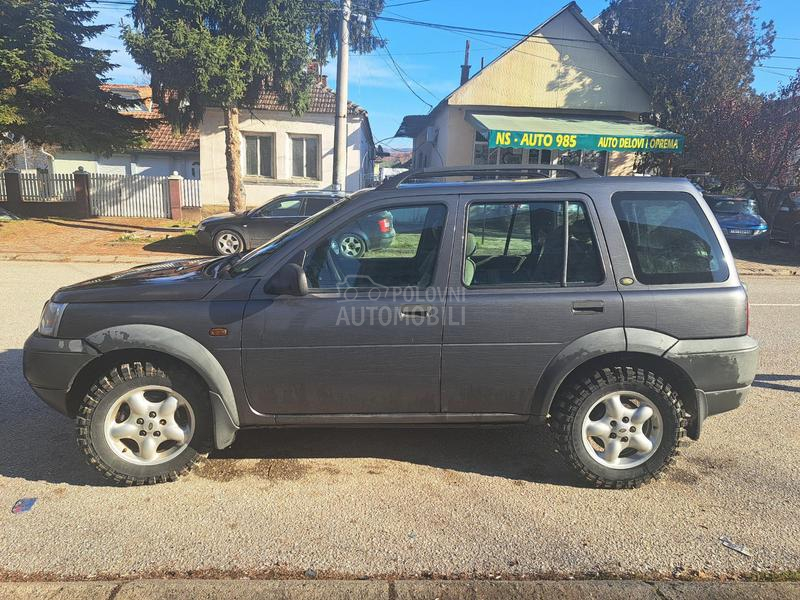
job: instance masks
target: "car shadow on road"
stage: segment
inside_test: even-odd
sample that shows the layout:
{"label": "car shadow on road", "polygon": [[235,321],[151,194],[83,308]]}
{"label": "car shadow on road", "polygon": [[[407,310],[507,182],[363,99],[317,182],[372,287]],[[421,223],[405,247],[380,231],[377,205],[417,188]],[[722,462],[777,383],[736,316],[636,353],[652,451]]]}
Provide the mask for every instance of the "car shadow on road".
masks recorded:
{"label": "car shadow on road", "polygon": [[[753,386],[756,387],[797,393],[800,392],[800,375],[765,374],[760,374],[756,376]],[[788,385],[784,383],[776,383],[786,381],[799,382],[795,385]]]}
{"label": "car shadow on road", "polygon": [[[204,469],[204,476],[213,479],[215,471],[224,471],[235,459],[300,459],[315,458],[338,459],[361,458],[383,459],[436,468],[523,481],[573,486],[583,485],[554,450],[550,436],[544,427],[527,425],[510,427],[390,428],[301,428],[246,430],[239,433],[237,440],[230,448],[212,453]],[[51,409],[38,399],[25,382],[22,371],[22,350],[12,349],[0,353],[0,374],[5,385],[0,391],[0,477],[38,482],[84,486],[115,486],[89,466],[75,443],[75,426],[73,421]]]}
{"label": "car shadow on road", "polygon": [[173,236],[150,243],[143,246],[142,250],[155,253],[186,254],[204,256],[212,256],[210,250],[204,248],[198,243],[195,235],[191,234],[181,234],[183,235]]}
{"label": "car shadow on road", "polygon": [[544,426],[472,426],[440,428],[296,428],[241,431],[235,444],[227,449],[213,453],[209,471],[214,471],[213,459],[306,459],[313,458],[332,459],[363,458],[388,460],[454,471],[523,481],[582,487],[581,481],[573,475],[559,454],[555,453],[552,439]]}

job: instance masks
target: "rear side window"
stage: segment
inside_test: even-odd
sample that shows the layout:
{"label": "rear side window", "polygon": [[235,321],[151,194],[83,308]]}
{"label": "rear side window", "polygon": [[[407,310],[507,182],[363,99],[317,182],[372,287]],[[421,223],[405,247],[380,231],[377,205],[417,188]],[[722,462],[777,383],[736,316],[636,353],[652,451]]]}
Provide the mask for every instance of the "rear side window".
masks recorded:
{"label": "rear side window", "polygon": [[313,215],[322,210],[328,206],[332,203],[330,199],[324,198],[307,198],[305,205],[305,215],[308,216]]}
{"label": "rear side window", "polygon": [[622,231],[637,279],[642,283],[649,285],[722,282],[728,279],[729,272],[721,247],[711,226],[694,197],[684,192],[618,192],[612,196],[612,203]]}
{"label": "rear side window", "polygon": [[604,273],[592,227],[584,204],[579,202],[551,201],[534,202],[506,202],[474,203],[469,206],[463,282],[469,287],[532,285],[550,287],[599,284],[604,280]]}

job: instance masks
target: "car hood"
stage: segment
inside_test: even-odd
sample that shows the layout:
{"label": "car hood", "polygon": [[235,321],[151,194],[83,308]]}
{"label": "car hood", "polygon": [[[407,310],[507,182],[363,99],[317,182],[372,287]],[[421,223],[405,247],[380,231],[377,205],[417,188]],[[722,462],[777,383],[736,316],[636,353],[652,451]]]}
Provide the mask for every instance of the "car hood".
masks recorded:
{"label": "car hood", "polygon": [[53,300],[60,303],[69,302],[111,302],[134,301],[175,300],[194,300],[202,298],[212,290],[220,281],[215,276],[216,268],[207,268],[212,262],[226,259],[214,258],[198,258],[147,264],[61,288],[53,295]]}
{"label": "car hood", "polygon": [[207,226],[221,223],[222,222],[226,222],[239,221],[246,217],[246,213],[242,213],[226,212],[227,213],[222,213],[208,217],[200,222],[200,225]]}
{"label": "car hood", "polygon": [[766,228],[766,222],[759,216],[746,213],[715,213],[718,223],[723,227],[731,228],[754,229],[761,229]]}

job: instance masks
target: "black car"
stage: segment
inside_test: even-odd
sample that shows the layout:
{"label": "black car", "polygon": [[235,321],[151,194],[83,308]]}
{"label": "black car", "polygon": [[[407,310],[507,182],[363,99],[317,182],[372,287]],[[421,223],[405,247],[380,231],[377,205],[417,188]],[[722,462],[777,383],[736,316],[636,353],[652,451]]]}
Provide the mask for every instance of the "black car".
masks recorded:
{"label": "black car", "polygon": [[[245,255],[175,261],[141,267],[62,288],[45,304],[38,330],[26,340],[23,358],[25,378],[44,401],[77,422],[77,441],[89,463],[115,482],[146,485],[176,479],[210,451],[230,447],[239,429],[306,426],[455,425],[548,423],[562,458],[592,485],[609,488],[635,487],[655,478],[673,462],[683,436],[699,439],[705,418],[739,407],[758,370],[758,344],[749,334],[748,300],[727,243],[702,197],[688,181],[674,178],[604,177],[579,167],[551,165],[545,168],[573,176],[523,181],[524,167],[452,167],[404,174],[338,202]],[[469,175],[485,179],[444,183],[423,181]],[[348,242],[363,234],[359,243],[379,245],[362,251]],[[406,185],[411,176],[424,183]]]}
{"label": "black car", "polygon": [[344,197],[340,194],[318,190],[277,196],[260,207],[249,210],[243,213],[225,213],[207,218],[198,225],[197,238],[201,245],[211,249],[218,255],[234,254],[255,248],[308,217],[313,215],[326,208]]}

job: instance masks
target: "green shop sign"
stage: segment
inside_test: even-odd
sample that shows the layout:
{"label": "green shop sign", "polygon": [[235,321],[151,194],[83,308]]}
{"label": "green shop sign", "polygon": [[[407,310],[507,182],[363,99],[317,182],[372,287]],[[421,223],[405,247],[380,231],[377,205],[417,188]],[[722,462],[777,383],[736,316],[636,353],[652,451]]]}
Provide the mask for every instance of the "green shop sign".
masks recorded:
{"label": "green shop sign", "polygon": [[678,134],[662,135],[627,135],[581,134],[534,132],[491,130],[489,134],[489,148],[496,148],[504,147],[508,148],[562,150],[566,151],[575,150],[611,151],[624,152],[643,152],[682,153],[684,144],[684,137]]}

